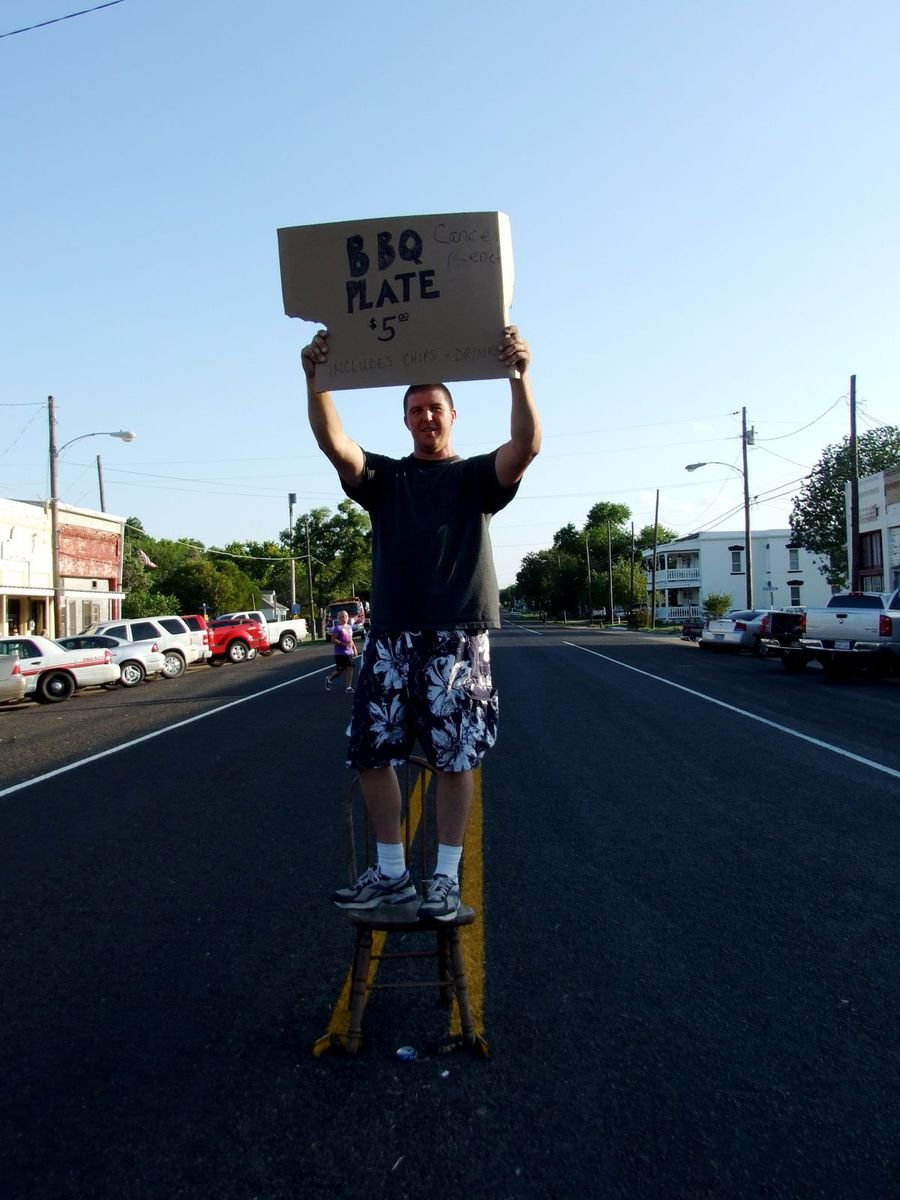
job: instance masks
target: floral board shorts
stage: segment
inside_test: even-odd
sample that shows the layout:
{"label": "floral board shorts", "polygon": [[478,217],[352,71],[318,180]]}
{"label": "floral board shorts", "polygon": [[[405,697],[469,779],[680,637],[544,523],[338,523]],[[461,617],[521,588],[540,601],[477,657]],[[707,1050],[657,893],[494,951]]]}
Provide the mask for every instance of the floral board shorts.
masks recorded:
{"label": "floral board shorts", "polygon": [[439,771],[456,772],[473,769],[496,740],[500,705],[491,681],[489,633],[452,630],[394,634],[369,634],[363,650],[348,737],[347,765],[358,770],[404,763],[417,739],[429,764]]}

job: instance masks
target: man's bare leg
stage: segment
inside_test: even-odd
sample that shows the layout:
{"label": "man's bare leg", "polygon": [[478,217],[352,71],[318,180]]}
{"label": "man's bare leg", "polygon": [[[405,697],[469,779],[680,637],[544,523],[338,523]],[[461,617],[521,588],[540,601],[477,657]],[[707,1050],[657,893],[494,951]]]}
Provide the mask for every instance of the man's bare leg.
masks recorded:
{"label": "man's bare leg", "polygon": [[389,844],[399,844],[401,840],[401,816],[402,800],[399,782],[394,768],[390,766],[363,770],[358,771],[361,787],[368,815],[378,842]]}
{"label": "man's bare leg", "polygon": [[437,780],[437,823],[439,843],[452,846],[462,846],[473,797],[473,774],[470,770],[458,772],[439,772]]}

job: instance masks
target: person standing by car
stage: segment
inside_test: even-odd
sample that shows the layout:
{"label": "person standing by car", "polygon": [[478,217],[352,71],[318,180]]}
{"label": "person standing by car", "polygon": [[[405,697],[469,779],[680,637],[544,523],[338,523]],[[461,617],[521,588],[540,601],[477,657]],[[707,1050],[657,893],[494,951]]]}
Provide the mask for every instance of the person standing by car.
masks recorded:
{"label": "person standing by car", "polygon": [[352,627],[350,623],[349,614],[346,610],[341,610],[337,615],[337,622],[332,628],[330,636],[334,646],[335,666],[330,675],[326,676],[325,683],[326,691],[330,691],[332,683],[342,675],[344,676],[346,693],[352,693],[353,667],[357,653],[353,640]]}
{"label": "person standing by car", "polygon": [[320,448],[336,468],[345,493],[369,512],[373,529],[372,618],[362,657],[349,734],[348,765],[356,769],[378,846],[377,861],[353,886],[333,892],[332,901],[341,908],[373,908],[382,903],[404,903],[416,898],[401,843],[401,793],[395,770],[409,755],[417,737],[437,778],[438,856],[418,914],[441,921],[454,921],[460,902],[458,871],[473,792],[473,770],[496,739],[499,708],[491,678],[488,630],[499,628],[499,596],[489,537],[490,518],[513,499],[526,468],[539,452],[542,431],[529,380],[530,351],[514,326],[504,328],[497,358],[511,371],[510,438],[493,452],[462,460],[451,448],[451,431],[457,415],[449,389],[442,383],[413,383],[403,397],[403,418],[413,440],[413,454],[398,460],[366,451],[347,435],[330,393],[315,391],[315,368],[328,360],[327,332],[321,330],[301,353],[307,381],[309,423]]}

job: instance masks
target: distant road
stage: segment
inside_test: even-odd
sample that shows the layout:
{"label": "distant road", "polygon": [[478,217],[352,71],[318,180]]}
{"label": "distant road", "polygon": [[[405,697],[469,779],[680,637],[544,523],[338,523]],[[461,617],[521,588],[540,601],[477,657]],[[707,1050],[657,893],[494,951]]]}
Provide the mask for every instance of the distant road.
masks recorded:
{"label": "distant road", "polygon": [[[323,692],[324,646],[115,693],[91,692],[58,706],[0,709],[0,868],[4,892],[0,1152],[8,1200],[293,1200],[302,1197],[678,1198],[808,1197],[859,1200],[896,1195],[900,1168],[896,1036],[900,890],[900,684],[833,686],[816,673],[788,676],[777,662],[702,654],[690,643],[615,630],[507,626],[493,638],[493,665],[501,696],[501,739],[483,767],[483,1019],[492,1059],[428,1054],[447,1018],[418,993],[379,993],[369,1004],[361,1056],[312,1058],[308,1047],[326,1029],[349,964],[349,935],[326,895],[343,877],[343,743],[350,698]],[[420,1050],[412,1064],[393,1057],[401,1043]]]}

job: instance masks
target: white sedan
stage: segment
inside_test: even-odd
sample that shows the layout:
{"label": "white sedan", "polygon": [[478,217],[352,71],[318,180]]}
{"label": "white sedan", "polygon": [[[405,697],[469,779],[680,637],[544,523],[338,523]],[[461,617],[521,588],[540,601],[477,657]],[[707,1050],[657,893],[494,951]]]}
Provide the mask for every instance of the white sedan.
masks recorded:
{"label": "white sedan", "polygon": [[112,655],[109,649],[68,650],[57,641],[36,635],[0,637],[0,654],[18,657],[21,672],[26,682],[26,696],[31,695],[40,703],[54,703],[69,699],[77,688],[100,685],[117,681],[120,677],[120,667],[112,661]]}
{"label": "white sedan", "polygon": [[25,695],[26,682],[21,670],[18,658],[10,655],[0,655],[0,703],[19,701]]}
{"label": "white sedan", "polygon": [[113,662],[120,667],[121,674],[120,683],[122,687],[130,688],[149,678],[164,672],[165,658],[161,651],[159,642],[154,640],[129,641],[107,635],[95,634],[79,634],[58,639],[60,645],[69,650],[110,650]]}

